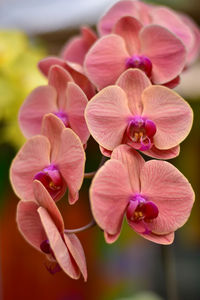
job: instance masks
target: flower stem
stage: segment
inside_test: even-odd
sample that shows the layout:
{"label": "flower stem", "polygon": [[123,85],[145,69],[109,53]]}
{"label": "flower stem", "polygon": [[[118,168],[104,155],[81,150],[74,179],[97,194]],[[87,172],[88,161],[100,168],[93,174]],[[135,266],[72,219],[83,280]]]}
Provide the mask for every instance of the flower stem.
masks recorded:
{"label": "flower stem", "polygon": [[163,269],[164,271],[165,283],[167,298],[167,300],[178,300],[177,285],[176,279],[175,260],[173,253],[173,250],[171,246],[161,245],[161,252]]}
{"label": "flower stem", "polygon": [[95,220],[93,219],[90,223],[82,227],[74,229],[66,229],[65,228],[64,233],[76,233],[84,231],[90,228],[95,226],[96,224]]}

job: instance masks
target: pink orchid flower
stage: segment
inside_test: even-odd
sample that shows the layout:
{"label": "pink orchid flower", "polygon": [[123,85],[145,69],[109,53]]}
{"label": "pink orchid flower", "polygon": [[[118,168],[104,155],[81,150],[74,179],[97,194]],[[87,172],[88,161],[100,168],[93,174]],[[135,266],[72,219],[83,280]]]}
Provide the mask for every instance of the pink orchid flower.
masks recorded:
{"label": "pink orchid flower", "polygon": [[79,240],[75,234],[69,234],[64,232],[64,224],[63,219],[55,203],[45,188],[39,181],[36,180],[32,183],[36,201],[19,201],[17,208],[17,222],[19,230],[27,242],[35,248],[45,254],[49,262],[50,266],[47,267],[50,272],[54,273],[60,270],[60,268],[73,279],[78,279],[81,272],[86,282],[87,278],[87,271],[84,251]]}
{"label": "pink orchid flower", "polygon": [[52,113],[58,117],[63,123],[67,127],[71,128],[80,138],[83,144],[85,145],[90,135],[84,117],[84,111],[88,101],[85,95],[78,85],[74,83],[72,78],[69,73],[59,66],[53,66],[50,71],[48,76],[49,82],[48,86],[41,86],[35,89],[27,98],[21,107],[19,113],[19,121],[21,130],[26,137],[30,137],[39,133],[40,135],[43,116],[48,113]]}
{"label": "pink orchid flower", "polygon": [[126,0],[118,2],[110,8],[100,20],[98,26],[98,30],[101,36],[112,33],[113,29],[115,25],[121,17],[130,16],[134,17],[138,20],[144,25],[155,24],[160,25],[171,31],[173,33],[182,41],[185,46],[187,50],[187,59],[186,64],[188,65],[197,58],[199,54],[200,44],[200,32],[198,26],[186,16],[184,16],[164,6],[151,5],[137,1]]}
{"label": "pink orchid flower", "polygon": [[191,186],[185,177],[172,165],[167,162],[153,160],[146,162],[137,152],[126,145],[121,145],[113,151],[111,160],[107,161],[103,167],[99,169],[94,178],[90,190],[90,200],[93,215],[98,225],[104,230],[105,238],[108,243],[114,242],[119,236],[125,214],[129,225],[134,231],[143,237],[151,241],[162,244],[169,244],[173,242],[174,236],[174,231],[184,225],[188,218],[194,201],[194,193]]}
{"label": "pink orchid flower", "polygon": [[100,89],[115,83],[121,73],[130,68],[138,68],[145,72],[154,84],[165,84],[175,79],[182,71],[185,65],[186,51],[182,42],[173,33],[161,26],[157,25],[153,25],[143,26],[141,22],[134,18],[129,16],[127,16],[122,18],[116,23],[112,34],[107,35],[99,39],[90,49],[85,59],[85,68],[88,78]]}
{"label": "pink orchid flower", "polygon": [[193,122],[193,112],[189,105],[186,101],[173,91],[165,87],[151,85],[150,79],[141,71],[136,69],[134,70],[128,70],[123,73],[117,81],[116,85],[107,87],[102,90],[95,96],[91,99],[86,108],[85,113],[86,121],[91,134],[101,147],[111,151],[120,144],[127,144],[136,149],[142,151],[147,155],[158,158],[162,158],[166,159],[174,157],[179,154],[179,145],[186,137],[189,133]]}
{"label": "pink orchid flower", "polygon": [[52,66],[57,65],[63,68],[68,71],[77,85],[82,89],[89,99],[95,95],[95,88],[88,79],[85,74],[83,68],[83,63],[85,56],[89,49],[96,40],[97,39],[96,35],[90,28],[86,27],[81,27],[81,35],[71,39],[64,47],[60,57],[50,56],[43,59],[39,62],[38,66],[40,70],[44,75],[48,77],[49,70]]}
{"label": "pink orchid flower", "polygon": [[55,201],[60,200],[68,187],[70,204],[75,203],[78,199],[78,192],[82,184],[84,175],[85,157],[85,153],[79,137],[70,129],[65,127],[63,123],[58,118],[52,114],[49,114],[44,117],[42,129],[42,135],[38,135],[31,138],[27,141],[18,153],[12,163],[10,171],[10,179],[14,190],[18,197],[24,200],[34,201],[33,182],[35,179],[40,181],[45,187]]}

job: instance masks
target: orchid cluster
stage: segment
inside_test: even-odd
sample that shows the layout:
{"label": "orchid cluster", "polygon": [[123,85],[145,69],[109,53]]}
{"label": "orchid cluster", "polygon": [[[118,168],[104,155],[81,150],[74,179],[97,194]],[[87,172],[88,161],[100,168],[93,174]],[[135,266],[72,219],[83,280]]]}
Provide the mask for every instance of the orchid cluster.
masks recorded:
{"label": "orchid cluster", "polygon": [[[98,36],[89,27],[82,27],[81,34],[68,41],[59,57],[47,57],[39,62],[39,69],[48,79],[48,84],[37,88],[26,98],[19,112],[19,125],[27,140],[16,156],[11,165],[10,176],[13,189],[20,199],[17,208],[17,222],[19,230],[26,240],[34,247],[45,254],[48,261],[48,269],[53,273],[61,269],[73,279],[78,279],[81,273],[87,279],[86,261],[82,245],[74,232],[65,229],[63,219],[56,203],[68,192],[68,202],[73,205],[79,198],[79,194],[84,178],[92,177],[89,195],[92,213],[95,222],[104,232],[106,243],[113,243],[119,237],[124,217],[126,218],[129,226],[139,235],[153,242],[166,245],[173,242],[175,231],[187,222],[194,200],[194,192],[188,180],[171,164],[163,160],[174,158],[179,155],[181,142],[186,138],[192,128],[193,114],[191,107],[182,97],[171,89],[179,83],[181,73],[197,59],[200,47],[200,32],[196,24],[186,16],[165,7],[152,5],[135,0],[123,0],[118,2],[108,10],[98,23]],[[84,173],[88,140],[91,135],[98,144],[103,157],[102,164],[96,172]]]}

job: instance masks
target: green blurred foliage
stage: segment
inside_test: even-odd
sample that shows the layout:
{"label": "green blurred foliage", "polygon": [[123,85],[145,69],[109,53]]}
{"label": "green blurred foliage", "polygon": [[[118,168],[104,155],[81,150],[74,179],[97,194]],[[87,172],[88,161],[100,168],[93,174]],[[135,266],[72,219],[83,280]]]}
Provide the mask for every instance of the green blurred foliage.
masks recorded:
{"label": "green blurred foliage", "polygon": [[1,143],[6,142],[13,145],[18,149],[24,143],[24,138],[19,129],[17,118],[18,111],[23,101],[31,90],[38,86],[46,83],[46,79],[38,72],[37,65],[38,61],[46,55],[45,48],[37,43],[31,42],[25,34],[19,31],[1,30],[0,33],[0,110],[1,132]]}

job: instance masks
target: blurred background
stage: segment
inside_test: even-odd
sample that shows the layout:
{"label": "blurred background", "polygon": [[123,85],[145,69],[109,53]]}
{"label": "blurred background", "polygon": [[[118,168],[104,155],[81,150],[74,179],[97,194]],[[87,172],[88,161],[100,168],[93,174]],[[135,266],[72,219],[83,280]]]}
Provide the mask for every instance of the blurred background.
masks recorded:
{"label": "blurred background", "polygon": [[[116,1],[106,0],[42,0],[0,0],[0,170],[0,299],[6,300],[42,299],[55,300],[161,300],[166,299],[166,294],[161,247],[145,240],[136,235],[128,226],[124,223],[122,234],[117,242],[112,245],[105,244],[102,231],[95,227],[78,235],[85,250],[89,273],[88,282],[84,283],[82,278],[77,281],[70,280],[63,272],[52,275],[48,273],[45,267],[45,257],[29,246],[20,235],[16,227],[15,216],[18,199],[13,193],[9,183],[9,168],[11,161],[25,140],[18,129],[17,115],[19,107],[30,91],[37,86],[46,84],[46,80],[37,69],[37,62],[48,55],[58,54],[68,39],[79,32],[79,25],[88,24],[94,27],[97,21],[104,11]],[[200,300],[200,208],[199,203],[200,193],[199,189],[200,183],[200,152],[200,63],[198,62],[184,74],[178,92],[189,101],[194,111],[194,123],[193,128],[189,136],[182,144],[180,156],[172,161],[187,178],[191,182],[196,194],[196,201],[190,218],[186,225],[177,232],[174,244],[168,247],[174,260],[178,294],[180,300]],[[66,197],[58,204],[63,213],[66,228],[75,228],[89,223],[91,218],[87,192],[91,180],[87,179],[81,191],[80,201],[72,207],[67,204]],[[199,0],[164,0],[151,2],[160,3],[189,14],[196,22],[200,24],[200,5]],[[100,155],[97,145],[90,139],[87,150],[87,157],[91,160],[87,164],[87,171],[93,171],[98,166]]]}

